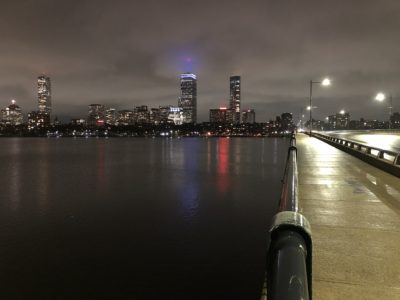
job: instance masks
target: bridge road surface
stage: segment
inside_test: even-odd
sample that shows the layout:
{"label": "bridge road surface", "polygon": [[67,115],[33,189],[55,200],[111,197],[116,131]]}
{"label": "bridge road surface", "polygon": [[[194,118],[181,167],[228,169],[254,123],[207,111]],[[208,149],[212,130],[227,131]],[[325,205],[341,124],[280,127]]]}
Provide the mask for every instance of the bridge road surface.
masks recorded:
{"label": "bridge road surface", "polygon": [[311,223],[313,242],[313,299],[321,300],[336,299],[400,299],[400,179],[378,169],[317,139],[301,134],[297,134],[299,185],[299,204],[301,211]]}

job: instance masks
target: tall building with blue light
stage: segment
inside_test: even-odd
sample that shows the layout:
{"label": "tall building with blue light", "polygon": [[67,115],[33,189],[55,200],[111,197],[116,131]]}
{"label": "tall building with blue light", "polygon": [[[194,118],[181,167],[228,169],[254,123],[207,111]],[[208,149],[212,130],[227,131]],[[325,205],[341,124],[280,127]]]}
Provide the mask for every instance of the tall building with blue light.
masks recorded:
{"label": "tall building with blue light", "polygon": [[183,123],[197,123],[197,78],[195,74],[189,73],[181,74],[181,79],[180,83],[181,89],[181,93],[179,98],[178,105],[182,110],[183,116]]}
{"label": "tall building with blue light", "polygon": [[240,110],[241,104],[241,77],[239,76],[231,76],[230,79],[230,103],[229,107],[232,113],[232,122],[235,123],[240,123],[241,109]]}

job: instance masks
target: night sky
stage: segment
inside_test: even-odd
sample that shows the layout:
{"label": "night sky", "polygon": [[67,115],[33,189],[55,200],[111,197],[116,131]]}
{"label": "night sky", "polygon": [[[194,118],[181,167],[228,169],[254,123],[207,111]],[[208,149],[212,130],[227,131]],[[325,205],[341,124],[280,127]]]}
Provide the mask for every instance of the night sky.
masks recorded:
{"label": "night sky", "polygon": [[43,72],[52,79],[53,113],[66,122],[71,117],[86,117],[88,103],[101,103],[120,109],[131,109],[136,105],[147,105],[153,107],[170,104],[176,105],[179,92],[179,73],[189,70],[198,75],[198,120],[208,121],[208,109],[227,105],[230,75],[242,75],[242,109],[255,108],[258,122],[266,121],[285,111],[294,113],[296,117],[307,104],[310,79],[318,80],[328,75],[332,80],[332,86],[328,88],[315,86],[315,117],[321,119],[342,109],[348,111],[353,119],[362,117],[383,119],[389,117],[386,105],[372,100],[378,91],[393,92],[395,112],[400,109],[400,0],[328,0],[311,1],[303,0],[182,1],[174,0],[119,1],[91,0],[70,1],[48,0],[0,0],[0,107],[5,107],[14,98],[25,112],[37,109],[36,78]]}

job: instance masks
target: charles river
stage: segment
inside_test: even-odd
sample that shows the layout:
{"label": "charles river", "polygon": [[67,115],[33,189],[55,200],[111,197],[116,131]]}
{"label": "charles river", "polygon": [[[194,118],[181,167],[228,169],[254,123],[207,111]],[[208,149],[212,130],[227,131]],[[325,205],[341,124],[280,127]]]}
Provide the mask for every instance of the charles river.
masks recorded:
{"label": "charles river", "polygon": [[272,216],[276,212],[289,140],[284,138],[118,138],[100,139],[48,138],[0,138],[0,299],[259,299],[263,281],[267,247],[267,235]]}

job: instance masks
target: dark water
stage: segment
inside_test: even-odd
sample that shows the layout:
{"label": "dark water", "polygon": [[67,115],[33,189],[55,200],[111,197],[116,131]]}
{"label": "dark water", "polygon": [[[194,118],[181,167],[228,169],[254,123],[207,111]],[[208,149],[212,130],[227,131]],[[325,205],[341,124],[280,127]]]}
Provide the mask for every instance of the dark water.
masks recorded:
{"label": "dark water", "polygon": [[264,271],[268,227],[279,197],[280,183],[288,141],[284,139],[261,138],[213,139],[190,138],[184,139],[3,139],[0,144],[0,299],[259,299]]}

